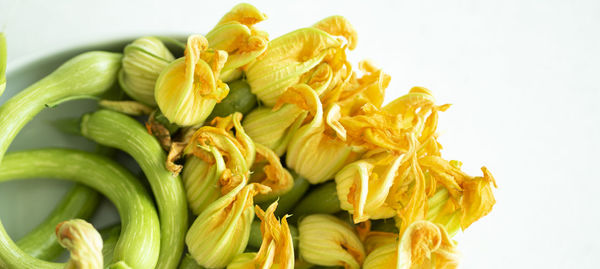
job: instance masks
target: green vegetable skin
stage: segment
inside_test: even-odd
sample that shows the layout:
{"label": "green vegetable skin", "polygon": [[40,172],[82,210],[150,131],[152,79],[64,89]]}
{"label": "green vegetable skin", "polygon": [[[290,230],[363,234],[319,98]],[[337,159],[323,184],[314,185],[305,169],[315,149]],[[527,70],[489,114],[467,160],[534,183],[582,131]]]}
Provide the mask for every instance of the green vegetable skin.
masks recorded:
{"label": "green vegetable skin", "polygon": [[204,269],[202,266],[198,265],[194,259],[188,254],[186,254],[183,258],[178,268],[179,269]]}
{"label": "green vegetable skin", "polygon": [[187,200],[180,177],[174,176],[165,169],[166,156],[158,141],[151,135],[147,131],[142,125],[132,118],[120,113],[107,110],[100,110],[82,117],[81,131],[84,136],[100,144],[120,149],[131,155],[143,170],[152,188],[160,216],[161,228],[161,237],[160,256],[156,268],[176,268],[182,256],[184,244],[184,239],[188,226],[188,217]]}
{"label": "green vegetable skin", "polygon": [[120,65],[121,54],[102,52],[87,52],[73,58],[62,65],[52,73],[19,93],[0,106],[0,163],[7,149],[19,131],[36,115],[48,105],[56,104],[66,100],[81,97],[99,95],[105,92],[115,83]]}
{"label": "green vegetable skin", "polygon": [[251,93],[250,87],[245,80],[239,80],[228,83],[230,90],[227,96],[220,102],[216,104],[206,121],[209,122],[216,117],[224,117],[229,115],[235,112],[241,112],[242,114],[246,114],[250,112],[257,104],[257,100],[255,95]]}
{"label": "green vegetable skin", "polygon": [[266,210],[270,204],[277,200],[278,204],[277,208],[275,211],[276,216],[282,217],[286,214],[290,213],[290,211],[302,198],[310,186],[310,183],[303,177],[292,171],[290,171],[294,179],[294,184],[291,190],[284,194],[276,198],[259,204],[261,208]]}
{"label": "green vegetable skin", "polygon": [[[152,201],[139,181],[129,172],[114,162],[104,157],[80,151],[63,149],[45,149],[11,153],[6,156],[0,168],[0,182],[20,178],[29,178],[46,177],[76,181],[87,185],[99,191],[111,200],[119,211],[122,223],[122,232],[114,251],[114,262],[122,261],[132,268],[153,268],[157,261],[159,253],[160,235],[160,227],[158,217]],[[0,268],[63,268],[64,264],[47,262],[33,258],[19,249],[6,233],[4,227],[0,224]]]}
{"label": "green vegetable skin", "polygon": [[24,237],[17,242],[18,247],[23,251],[33,257],[43,260],[55,260],[65,249],[58,244],[55,234],[55,228],[57,224],[63,221],[79,218],[80,219],[87,219],[92,216],[99,202],[99,194],[92,189],[83,185],[76,184],[64,197],[57,207],[53,211],[42,223]]}
{"label": "green vegetable skin", "polygon": [[102,237],[103,241],[103,245],[102,252],[104,261],[109,261],[113,260],[114,250],[118,242],[119,237],[121,230],[120,225],[115,225],[110,227],[103,229],[99,231]]}
{"label": "green vegetable skin", "polygon": [[331,214],[341,211],[340,203],[337,197],[336,183],[332,181],[318,185],[307,193],[292,211],[292,217],[290,221],[296,222],[300,217],[311,214]]}

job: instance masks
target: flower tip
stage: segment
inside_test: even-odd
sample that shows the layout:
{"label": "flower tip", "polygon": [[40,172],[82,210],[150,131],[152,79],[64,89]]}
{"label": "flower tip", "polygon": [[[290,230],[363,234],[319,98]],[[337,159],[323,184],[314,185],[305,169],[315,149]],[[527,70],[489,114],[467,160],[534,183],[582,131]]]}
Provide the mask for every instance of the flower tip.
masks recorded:
{"label": "flower tip", "polygon": [[341,36],[345,38],[347,42],[349,50],[353,50],[357,47],[358,35],[355,29],[349,21],[344,17],[339,15],[335,15],[326,18],[320,21],[312,26],[316,28],[324,31],[332,35],[337,36]]}
{"label": "flower tip", "polygon": [[63,221],[56,226],[55,231],[59,244],[71,252],[71,257],[66,268],[89,269],[98,269],[103,268],[103,256],[102,252],[103,242],[101,237],[97,230],[89,223],[80,219],[72,219],[74,220]]}

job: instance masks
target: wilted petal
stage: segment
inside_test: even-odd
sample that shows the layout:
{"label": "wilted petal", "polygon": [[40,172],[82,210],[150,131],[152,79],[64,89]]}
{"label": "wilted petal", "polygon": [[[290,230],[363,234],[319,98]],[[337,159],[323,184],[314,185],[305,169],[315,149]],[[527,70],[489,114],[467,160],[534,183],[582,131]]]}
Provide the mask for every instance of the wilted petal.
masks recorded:
{"label": "wilted petal", "polygon": [[398,259],[397,268],[403,269],[422,268],[456,268],[458,265],[458,253],[456,249],[456,244],[448,236],[444,228],[440,226],[427,221],[416,221],[409,226],[403,234],[399,243],[398,252]]}
{"label": "wilted petal", "polygon": [[489,213],[495,203],[495,199],[492,191],[492,187],[496,187],[496,181],[486,167],[482,167],[483,177],[477,177],[471,180],[465,181],[463,185],[464,191],[464,195],[461,204],[463,211],[461,223],[462,228],[465,229],[471,225],[471,224]]}
{"label": "wilted petal", "polygon": [[257,156],[253,168],[253,173],[250,179],[251,182],[256,182],[271,188],[271,192],[263,195],[258,195],[254,198],[257,202],[261,202],[285,194],[293,187],[294,183],[292,175],[283,166],[278,155],[268,148],[260,144],[255,144]]}
{"label": "wilted petal", "polygon": [[281,220],[281,224],[274,215],[278,202],[274,202],[265,212],[258,206],[256,206],[256,213],[261,222],[262,243],[258,253],[246,253],[239,255],[234,260],[227,268],[230,269],[246,268],[251,269],[257,268],[268,269],[272,268],[285,269],[293,269],[295,260],[294,257],[294,251],[292,241],[292,236],[285,215]]}
{"label": "wilted petal", "polygon": [[312,26],[316,28],[324,31],[332,35],[337,36],[342,36],[346,39],[349,49],[352,50],[356,47],[358,39],[358,34],[354,28],[347,19],[342,16],[335,15],[326,18],[320,21]]}

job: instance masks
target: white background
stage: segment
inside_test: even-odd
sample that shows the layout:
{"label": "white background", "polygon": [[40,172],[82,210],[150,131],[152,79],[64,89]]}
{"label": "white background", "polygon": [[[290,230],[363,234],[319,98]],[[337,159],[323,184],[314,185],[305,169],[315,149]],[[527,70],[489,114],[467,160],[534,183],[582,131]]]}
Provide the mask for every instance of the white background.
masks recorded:
{"label": "white background", "polygon": [[[600,252],[600,180],[598,152],[600,148],[600,78],[600,1],[401,1],[258,1],[252,3],[270,17],[258,26],[268,31],[272,38],[300,27],[307,26],[329,15],[340,14],[350,19],[359,32],[359,46],[351,55],[354,62],[368,57],[393,76],[387,97],[388,101],[407,92],[411,86],[419,85],[432,89],[440,103],[453,103],[452,108],[441,116],[439,129],[445,158],[462,160],[468,173],[479,174],[479,166],[486,165],[495,176],[499,186],[496,192],[497,203],[492,213],[457,237],[463,256],[461,268],[599,268],[599,262],[592,257]],[[86,43],[121,37],[161,33],[206,33],[235,3],[231,1],[80,1],[76,0],[48,1],[22,1],[0,0],[0,25],[5,24],[9,45],[9,65],[22,58],[55,51]]]}

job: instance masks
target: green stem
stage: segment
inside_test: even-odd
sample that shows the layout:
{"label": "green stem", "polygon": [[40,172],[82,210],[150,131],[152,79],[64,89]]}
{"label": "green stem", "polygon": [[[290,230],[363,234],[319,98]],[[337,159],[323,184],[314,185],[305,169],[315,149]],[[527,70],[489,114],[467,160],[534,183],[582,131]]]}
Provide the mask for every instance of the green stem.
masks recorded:
{"label": "green stem", "polygon": [[257,100],[255,95],[251,93],[250,87],[245,80],[237,80],[226,84],[228,84],[230,90],[227,96],[220,102],[216,104],[206,121],[209,122],[216,117],[225,117],[235,112],[239,112],[245,115],[255,108],[257,104]]}
{"label": "green stem", "polygon": [[87,52],[73,58],[62,65],[52,73],[11,98],[0,107],[0,163],[7,149],[19,131],[36,115],[47,106],[56,104],[66,100],[88,96],[100,95],[110,89],[117,80],[117,73],[120,67],[121,54],[102,52]]}
{"label": "green stem", "polygon": [[[119,212],[122,223],[122,229],[121,236],[115,249],[113,262],[124,262],[132,268],[154,268],[158,258],[159,236],[159,221],[152,200],[138,180],[125,169],[107,158],[90,153],[80,151],[63,149],[46,149],[11,153],[6,156],[0,168],[0,182],[15,179],[36,178],[41,177],[63,179],[83,183],[100,192],[113,202]],[[22,251],[10,238],[0,223],[0,268],[63,268],[64,264],[51,263],[33,258]]]}
{"label": "green stem", "polygon": [[[97,192],[90,188],[80,184],[76,184],[64,197],[57,207],[54,210],[42,223],[24,237],[17,242],[17,245],[26,253],[36,258],[49,261],[54,260],[65,250],[59,245],[55,236],[55,228],[58,223],[68,220],[78,218],[83,219],[87,219],[92,216],[99,202],[99,196]],[[10,170],[10,167],[5,168]]]}
{"label": "green stem", "polygon": [[176,59],[177,58],[181,57],[184,55],[184,51],[186,47],[186,43],[178,40],[174,38],[163,36],[154,36],[158,39],[166,46]]}
{"label": "green stem", "polygon": [[260,203],[261,208],[265,209],[275,201],[278,199],[278,205],[276,210],[275,215],[279,217],[283,217],[284,215],[289,213],[292,208],[300,201],[310,186],[310,184],[305,178],[290,170],[291,173],[294,178],[294,184],[291,190],[284,194],[276,198]]}
{"label": "green stem", "polygon": [[186,254],[183,258],[178,268],[179,269],[204,269],[202,266],[198,265],[196,261],[188,254]]}
{"label": "green stem", "polygon": [[296,222],[300,217],[311,214],[333,214],[338,212],[341,210],[339,201],[337,196],[336,183],[332,181],[331,182],[320,184],[308,192],[292,211],[293,214],[289,222]]}
{"label": "green stem", "polygon": [[165,169],[166,155],[159,143],[142,125],[132,118],[117,112],[106,110],[101,110],[84,116],[81,125],[82,135],[100,144],[120,149],[126,152],[134,158],[144,172],[149,182],[155,197],[160,215],[161,229],[161,241],[159,261],[156,268],[176,268],[180,261],[183,251],[185,234],[187,230],[188,218],[187,202],[181,178],[173,175]]}
{"label": "green stem", "polygon": [[118,242],[119,237],[121,230],[121,225],[114,225],[103,229],[99,231],[103,239],[103,245],[102,252],[104,261],[109,261],[113,260],[114,251]]}

